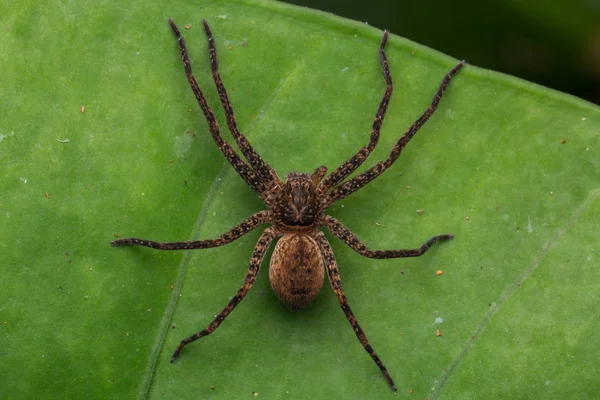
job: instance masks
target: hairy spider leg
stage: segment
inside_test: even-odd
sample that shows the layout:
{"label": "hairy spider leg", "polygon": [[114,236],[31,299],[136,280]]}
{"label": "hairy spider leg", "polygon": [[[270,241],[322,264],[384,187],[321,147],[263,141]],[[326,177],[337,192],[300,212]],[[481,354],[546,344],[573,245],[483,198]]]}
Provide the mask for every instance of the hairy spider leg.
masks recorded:
{"label": "hairy spider leg", "polygon": [[274,228],[268,227],[260,237],[256,245],[250,262],[249,267],[244,283],[227,305],[204,330],[200,331],[193,335],[182,340],[169,361],[174,362],[179,355],[183,347],[188,344],[208,335],[215,331],[217,328],[241,301],[252,287],[256,280],[262,262],[265,254],[269,246],[277,234]]}
{"label": "hairy spider leg", "polygon": [[213,113],[207,102],[205,97],[198,84],[193,74],[192,69],[184,39],[181,35],[179,30],[173,20],[169,19],[171,27],[176,36],[180,49],[181,57],[189,84],[198,102],[207,121],[212,137],[223,154],[229,162],[248,185],[260,194],[264,193],[266,189],[265,183],[257,172],[242,160],[233,149],[229,143],[225,142],[220,133],[219,126]]}
{"label": "hairy spider leg", "polygon": [[387,370],[385,366],[370,344],[364,332],[360,326],[349,305],[343,290],[340,275],[333,251],[331,247],[323,233],[319,231],[314,235],[324,259],[330,283],[340,305],[347,319],[351,325],[358,339],[363,347],[371,357],[384,375],[386,379],[393,391],[397,391],[396,385]]}
{"label": "hairy spider leg", "polygon": [[393,90],[393,85],[387,58],[385,51],[385,47],[388,39],[388,31],[385,30],[379,48],[379,57],[385,81],[387,85],[383,96],[381,100],[371,128],[369,144],[361,149],[352,157],[334,171],[322,181],[320,187],[327,190],[336,185],[347,177],[361,165],[369,156],[378,143],[381,128]]}
{"label": "hairy spider leg", "polygon": [[234,111],[226,90],[218,70],[218,62],[215,45],[215,41],[207,21],[203,19],[203,25],[207,36],[210,62],[213,79],[219,95],[222,106],[226,115],[228,127],[238,146],[243,154],[255,171],[257,171],[261,179],[268,180],[272,180],[276,175],[275,171],[267,164],[263,160],[257,152],[253,148],[246,138],[238,129]]}
{"label": "hairy spider leg", "polygon": [[223,234],[218,239],[213,239],[197,241],[173,242],[157,242],[145,239],[131,238],[127,238],[116,240],[111,242],[112,246],[134,245],[143,246],[161,250],[184,250],[201,249],[217,247],[225,245],[241,237],[262,224],[272,222],[273,216],[271,211],[265,210],[254,214],[240,223],[229,231]]}
{"label": "hairy spider leg", "polygon": [[465,61],[463,60],[448,72],[443,79],[436,93],[430,106],[409,128],[397,142],[387,159],[378,163],[366,171],[343,183],[335,187],[329,192],[330,198],[327,205],[329,205],[346,197],[357,190],[363,187],[368,183],[380,175],[391,166],[398,159],[401,152],[406,145],[423,125],[434,113],[449,83],[455,74],[465,65]]}
{"label": "hairy spider leg", "polygon": [[423,255],[432,245],[438,241],[444,241],[454,238],[451,234],[438,235],[431,238],[419,248],[415,249],[381,250],[371,250],[358,239],[355,234],[346,227],[341,222],[330,216],[325,216],[325,226],[337,237],[359,254],[367,258],[380,259],[396,258],[417,257]]}

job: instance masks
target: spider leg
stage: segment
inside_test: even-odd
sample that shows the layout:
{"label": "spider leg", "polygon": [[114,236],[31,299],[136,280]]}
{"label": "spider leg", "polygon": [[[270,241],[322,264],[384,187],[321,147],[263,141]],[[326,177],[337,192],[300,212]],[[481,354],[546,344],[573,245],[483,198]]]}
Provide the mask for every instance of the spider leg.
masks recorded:
{"label": "spider leg", "polygon": [[215,45],[215,41],[207,21],[203,19],[203,24],[208,40],[209,55],[213,79],[216,86],[219,97],[227,118],[227,125],[238,146],[249,163],[258,173],[262,179],[269,181],[276,175],[274,170],[267,164],[262,159],[258,153],[253,148],[246,138],[238,129],[233,108],[229,99],[224,85],[218,70],[218,62]]}
{"label": "spider leg", "polygon": [[347,177],[361,165],[369,156],[378,143],[381,125],[382,125],[393,90],[393,86],[387,58],[385,51],[385,47],[388,37],[388,31],[386,30],[383,35],[379,49],[379,55],[385,81],[387,85],[383,96],[381,100],[371,128],[369,144],[361,149],[353,156],[335,170],[323,180],[320,186],[326,190],[336,185]]}
{"label": "spider leg", "polygon": [[277,236],[274,228],[270,227],[263,232],[256,245],[252,256],[247,274],[243,286],[239,289],[234,297],[230,300],[228,304],[215,318],[208,326],[207,328],[189,337],[182,340],[169,361],[174,362],[179,355],[184,346],[194,341],[210,334],[219,326],[249,291],[255,282],[257,276],[265,253],[273,239]]}
{"label": "spider leg", "polygon": [[328,275],[332,288],[345,315],[362,345],[380,369],[393,391],[397,390],[394,382],[383,363],[373,349],[368,340],[364,332],[357,321],[349,305],[343,290],[338,268],[333,251],[326,238],[322,232],[318,231],[315,237],[326,264]]}
{"label": "spider leg", "polygon": [[336,201],[346,197],[355,191],[361,188],[380,175],[394,163],[398,158],[401,152],[406,145],[422,126],[431,116],[435,111],[442,96],[452,78],[464,65],[466,61],[462,61],[451,69],[443,79],[436,93],[430,106],[410,127],[398,141],[392,150],[388,158],[372,167],[366,171],[332,189],[330,195],[329,205]]}
{"label": "spider leg", "polygon": [[181,57],[189,84],[198,102],[207,121],[212,137],[223,154],[229,162],[243,179],[251,188],[259,193],[263,193],[266,189],[264,184],[256,172],[237,155],[231,146],[222,137],[220,133],[219,126],[211,109],[193,74],[190,60],[189,59],[185,42],[173,20],[169,19],[171,27],[177,38],[178,44],[180,48]]}
{"label": "spider leg", "polygon": [[161,243],[143,239],[133,238],[127,238],[116,240],[111,242],[112,246],[135,245],[149,247],[161,250],[181,250],[202,249],[223,246],[239,238],[262,224],[272,221],[273,217],[271,211],[261,211],[249,217],[233,228],[216,239],[212,239],[199,241],[173,242]]}
{"label": "spider leg", "polygon": [[325,225],[334,235],[340,239],[347,245],[361,255],[368,258],[381,259],[394,258],[417,257],[425,253],[435,242],[448,240],[453,238],[453,235],[449,234],[435,236],[431,238],[424,244],[420,248],[404,250],[371,250],[358,239],[354,233],[333,217],[325,216]]}

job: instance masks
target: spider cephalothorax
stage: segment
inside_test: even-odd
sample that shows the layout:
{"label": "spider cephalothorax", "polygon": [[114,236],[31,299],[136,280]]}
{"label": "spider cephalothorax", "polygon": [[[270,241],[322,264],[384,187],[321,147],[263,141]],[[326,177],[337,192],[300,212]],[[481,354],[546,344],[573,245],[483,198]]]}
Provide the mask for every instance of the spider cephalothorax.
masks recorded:
{"label": "spider cephalothorax", "polygon": [[415,257],[424,254],[434,242],[453,238],[450,234],[434,236],[419,248],[406,250],[371,250],[340,222],[324,213],[327,207],[358,190],[387,170],[398,158],[404,147],[434,112],[450,80],[464,66],[464,61],[455,66],[443,79],[430,106],[400,138],[387,158],[352,178],[348,178],[368,157],[378,142],[380,129],[392,94],[393,86],[385,51],[388,35],[385,30],[379,49],[379,55],[387,87],[372,124],[369,144],[328,175],[326,167],[320,167],[311,175],[292,172],[288,174],[285,182],[281,182],[272,168],[266,164],[238,129],[233,109],[219,73],[214,40],[207,22],[203,21],[208,40],[212,75],[227,118],[227,124],[245,160],[221,137],[218,123],[193,75],[184,40],[174,22],[169,20],[178,42],[187,79],[208,123],[210,133],[223,154],[245,182],[262,198],[269,210],[257,212],[218,238],[198,241],[161,243],[137,238],[120,239],[112,242],[116,246],[132,244],[164,250],[203,249],[225,245],[263,224],[270,223],[256,244],[243,285],[224,308],[206,328],[183,340],[172,355],[171,363],[177,358],[184,346],[213,332],[240,302],[254,284],[266,251],[274,239],[278,238],[270,263],[269,274],[272,288],[281,301],[293,309],[305,307],[317,296],[322,286],[326,270],[330,284],[345,315],[362,345],[378,366],[394,391],[396,386],[383,363],[373,349],[351,310],[343,290],[336,260],[330,245],[319,227],[325,227],[360,255],[370,258],[386,258]]}
{"label": "spider cephalothorax", "polygon": [[288,174],[286,180],[277,196],[276,201],[273,207],[273,212],[283,225],[292,226],[310,226],[314,224],[319,216],[322,212],[322,205],[317,192],[318,184],[317,177],[302,173],[297,173],[293,172]]}

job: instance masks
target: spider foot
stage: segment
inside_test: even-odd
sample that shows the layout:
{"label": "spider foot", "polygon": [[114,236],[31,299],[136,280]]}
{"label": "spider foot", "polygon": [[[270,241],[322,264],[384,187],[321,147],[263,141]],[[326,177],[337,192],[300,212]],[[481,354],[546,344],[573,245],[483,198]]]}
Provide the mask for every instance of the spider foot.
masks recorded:
{"label": "spider foot", "polygon": [[172,363],[176,362],[175,361],[178,357],[180,352],[183,347],[183,345],[180,345],[175,351],[171,357],[170,362]]}
{"label": "spider foot", "polygon": [[387,369],[383,370],[385,371],[381,371],[384,373],[384,376],[391,388],[393,392],[397,392],[397,388],[393,380],[387,371]]}
{"label": "spider foot", "polygon": [[454,235],[452,234],[445,234],[441,235],[438,235],[431,237],[425,245],[425,246],[429,247],[430,246],[434,243],[439,241],[443,241],[450,240],[454,238]]}

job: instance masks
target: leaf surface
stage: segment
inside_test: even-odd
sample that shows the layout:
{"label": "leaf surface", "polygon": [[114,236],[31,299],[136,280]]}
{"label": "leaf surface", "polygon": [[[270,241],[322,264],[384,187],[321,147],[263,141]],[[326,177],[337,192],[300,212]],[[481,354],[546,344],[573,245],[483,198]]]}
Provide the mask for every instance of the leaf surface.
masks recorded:
{"label": "leaf surface", "polygon": [[[128,7],[115,3],[60,3],[5,5],[0,21],[5,33],[0,49],[0,114],[0,216],[2,349],[0,353],[0,397],[5,398],[327,398],[383,398],[392,394],[379,370],[359,344],[327,284],[313,307],[296,313],[287,312],[270,291],[266,260],[254,289],[214,334],[185,348],[176,364],[168,360],[180,340],[205,327],[230,299],[242,283],[259,230],[223,248],[191,252],[162,252],[140,248],[111,248],[108,243],[117,236],[169,241],[214,238],[264,206],[226,162],[212,140],[185,77],[176,43],[166,19],[177,21],[187,42],[195,74],[231,143],[209,70],[201,19],[209,20],[216,40],[222,77],[228,89],[241,131],[282,177],[289,171],[311,172],[322,164],[334,169],[368,142],[369,130],[384,88],[377,52],[381,31],[327,14],[270,2],[203,2],[173,4],[166,2]],[[347,295],[359,322],[397,383],[400,396],[422,398],[591,398],[600,389],[595,375],[600,277],[597,267],[600,211],[600,110],[587,102],[501,74],[467,65],[453,80],[434,116],[411,141],[394,167],[368,186],[328,209],[373,249],[416,248],[434,234],[453,233],[456,238],[415,259],[367,260],[331,237]],[[378,147],[363,169],[386,157],[397,139],[429,105],[442,77],[458,61],[394,35],[386,46],[395,88]]]}

